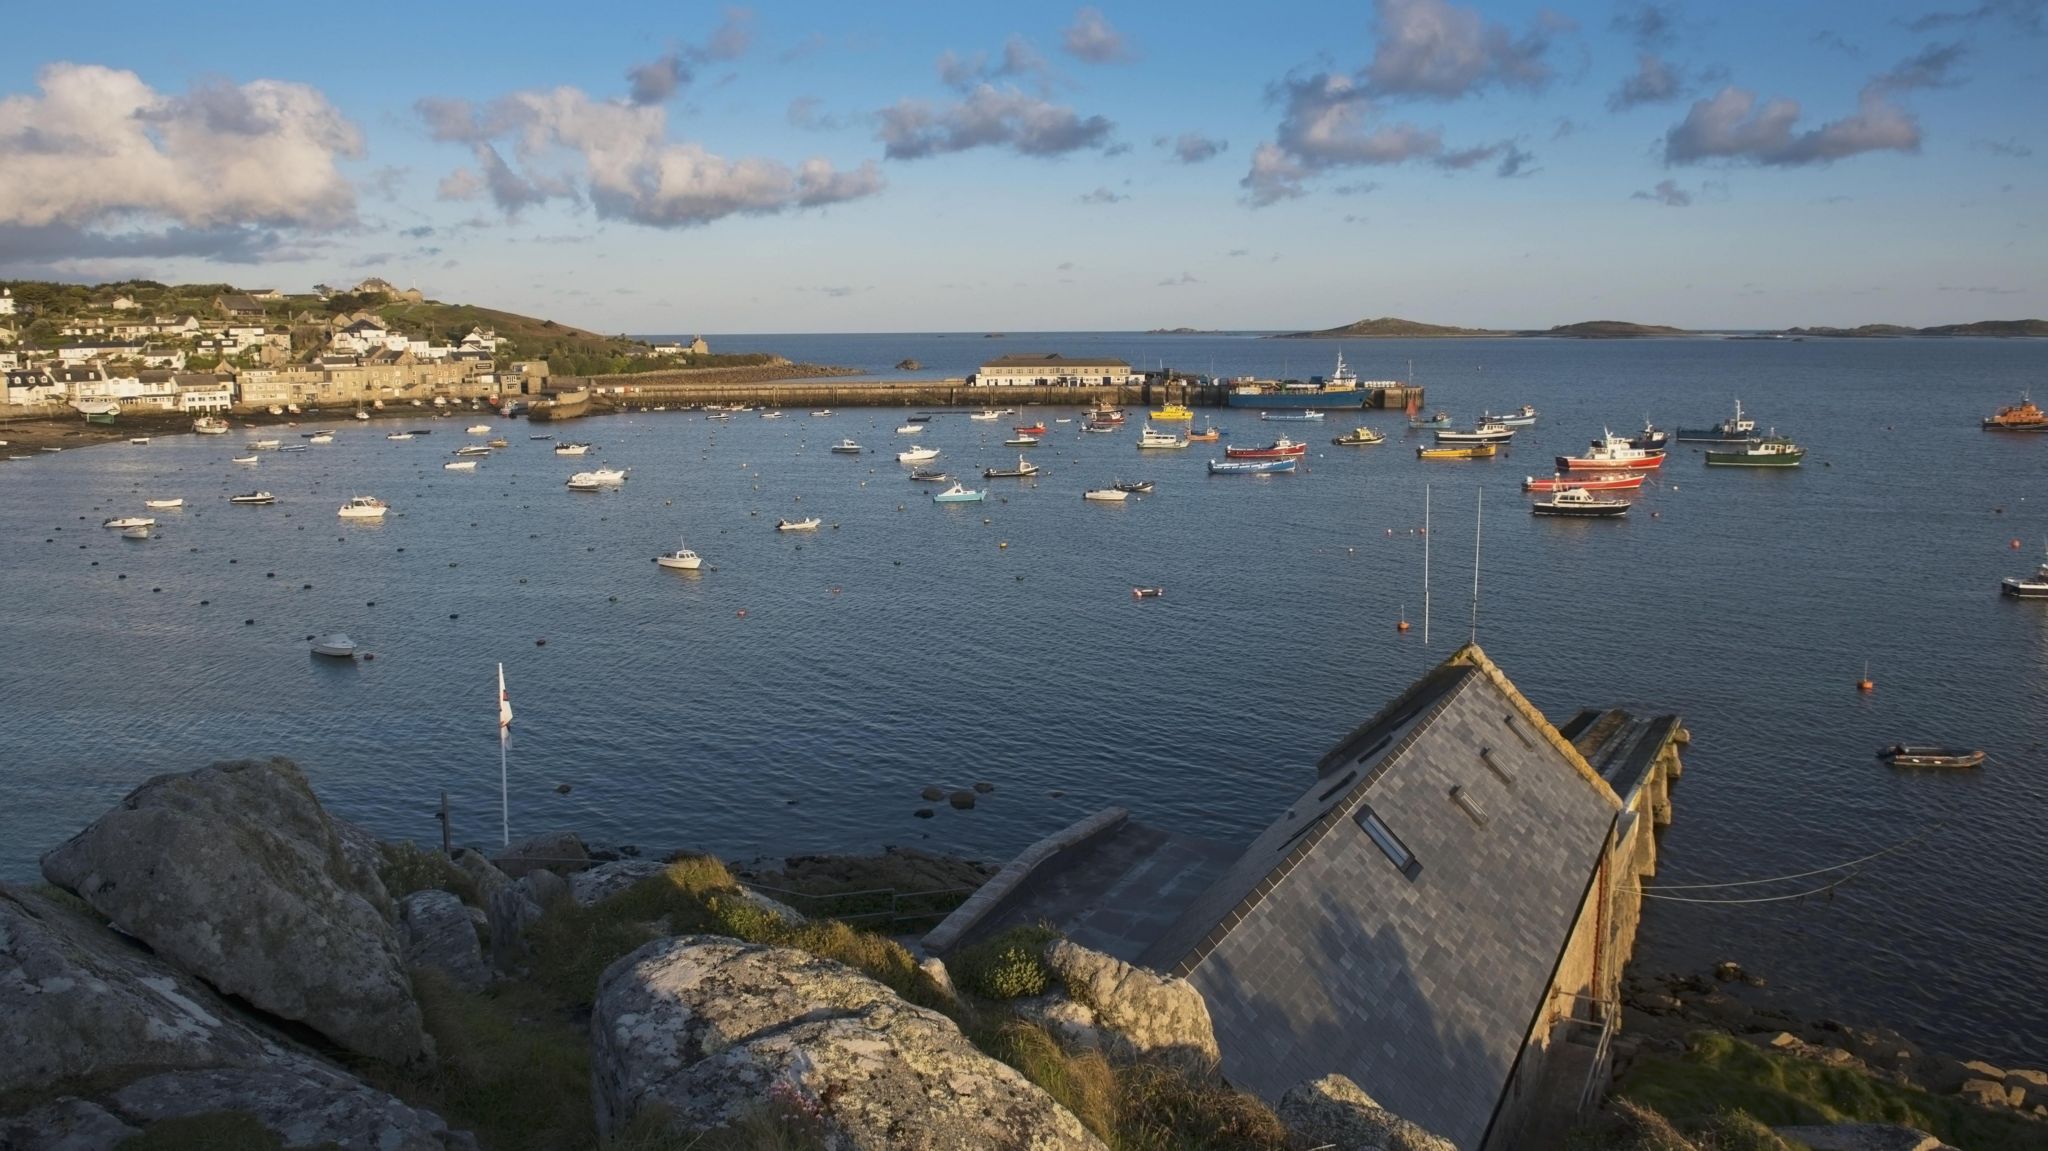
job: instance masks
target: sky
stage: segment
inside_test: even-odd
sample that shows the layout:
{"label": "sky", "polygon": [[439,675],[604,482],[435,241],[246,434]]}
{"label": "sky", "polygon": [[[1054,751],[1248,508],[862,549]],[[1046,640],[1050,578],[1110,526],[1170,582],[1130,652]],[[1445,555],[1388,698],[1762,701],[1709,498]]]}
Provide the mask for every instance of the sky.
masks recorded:
{"label": "sky", "polygon": [[1306,328],[1383,315],[1469,326],[1530,328],[1597,318],[1727,328],[2048,317],[2048,0],[1462,3],[1452,0],[1242,3],[727,5],[654,2],[167,6],[114,3],[15,5],[0,37],[0,277],[228,282],[295,292],[377,276],[436,298],[493,306],[616,333]]}

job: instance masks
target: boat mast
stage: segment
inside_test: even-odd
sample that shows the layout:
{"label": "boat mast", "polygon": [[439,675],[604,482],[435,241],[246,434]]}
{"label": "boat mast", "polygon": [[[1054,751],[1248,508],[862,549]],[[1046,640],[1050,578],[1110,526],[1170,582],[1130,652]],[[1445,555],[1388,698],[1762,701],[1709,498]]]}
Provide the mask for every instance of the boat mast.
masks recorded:
{"label": "boat mast", "polygon": [[1425,553],[1424,582],[1425,609],[1424,616],[1424,638],[1425,646],[1429,646],[1430,608],[1429,577],[1430,573],[1430,487],[1425,483],[1425,522],[1424,531]]}

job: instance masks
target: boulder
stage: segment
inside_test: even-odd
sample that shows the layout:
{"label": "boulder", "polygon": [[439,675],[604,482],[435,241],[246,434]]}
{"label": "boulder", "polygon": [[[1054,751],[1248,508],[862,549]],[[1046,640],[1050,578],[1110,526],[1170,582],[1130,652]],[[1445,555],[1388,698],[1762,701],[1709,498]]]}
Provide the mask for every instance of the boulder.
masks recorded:
{"label": "boulder", "polygon": [[1120,1036],[1103,1030],[1096,1015],[1091,1009],[1064,996],[1055,994],[1011,1000],[1009,1006],[1017,1016],[1038,1024],[1068,1048],[1087,1051],[1113,1050],[1120,1054],[1129,1054],[1129,1049]]}
{"label": "boulder", "polygon": [[1844,1123],[1831,1125],[1799,1125],[1776,1127],[1771,1130],[1782,1140],[1817,1151],[1943,1151],[1947,1146],[1939,1138],[1914,1128],[1889,1124]]}
{"label": "boulder", "polygon": [[1011,1068],[982,1054],[943,1015],[907,1004],[885,986],[845,966],[802,952],[695,934],[653,942],[616,962],[602,975],[592,1015],[592,1073],[600,1137],[609,1136],[643,1113],[659,1109],[678,1130],[707,1130],[729,1124],[772,1096],[818,1117],[828,1145],[843,1151],[927,1151],[971,1147],[1031,1148],[1035,1151],[1099,1151],[1103,1146],[1074,1116]]}
{"label": "boulder", "polygon": [[759,909],[768,913],[786,925],[795,926],[803,923],[807,920],[804,915],[788,905],[767,895],[743,886],[738,890],[739,897]]}
{"label": "boulder", "polygon": [[[358,888],[367,891],[373,889],[384,890],[380,871],[383,855],[381,844],[374,835],[355,823],[329,814],[329,822],[335,834],[344,865],[353,877]],[[389,918],[397,910],[387,902],[381,908]]]}
{"label": "boulder", "polygon": [[472,848],[461,848],[455,854],[451,862],[473,881],[477,890],[478,906],[487,907],[491,897],[495,892],[509,885],[511,880],[481,853]]}
{"label": "boulder", "polygon": [[475,1139],[466,1132],[451,1132],[440,1116],[407,1105],[344,1074],[314,1065],[283,1069],[182,1071],[152,1076],[131,1083],[112,1094],[109,1107],[123,1119],[138,1124],[223,1112],[236,1112],[252,1116],[288,1147],[331,1145],[346,1151],[475,1151]]}
{"label": "boulder", "polygon": [[572,832],[557,832],[527,838],[511,845],[492,858],[500,871],[515,880],[534,870],[544,869],[563,875],[588,869],[592,862],[586,847],[578,835]]}
{"label": "boulder", "polygon": [[542,916],[543,908],[516,885],[508,884],[491,893],[485,910],[487,914],[491,964],[498,972],[515,973],[524,963],[530,952],[524,938],[524,930]]}
{"label": "boulder", "polygon": [[1342,1075],[1334,1074],[1290,1087],[1275,1110],[1279,1118],[1300,1139],[1311,1145],[1330,1147],[1331,1151],[1456,1151],[1455,1144],[1385,1110],[1352,1081]]}
{"label": "boulder", "polygon": [[0,1117],[0,1147],[10,1151],[114,1151],[124,1140],[142,1133],[98,1105],[82,1098],[64,1097],[12,1117]]}
{"label": "boulder", "polygon": [[624,859],[614,862],[603,863],[570,876],[568,880],[570,893],[579,905],[588,906],[620,892],[646,879],[662,874],[668,865],[656,860]]}
{"label": "boulder", "polygon": [[1975,1078],[2002,1081],[2006,1078],[2007,1072],[2003,1069],[1980,1060],[1964,1061],[1962,1065]]}
{"label": "boulder", "polygon": [[556,873],[546,870],[532,870],[520,878],[513,886],[544,911],[560,902],[571,900],[571,890],[567,881]]}
{"label": "boulder", "polygon": [[276,1055],[276,1047],[244,1025],[209,990],[75,910],[24,891],[0,889],[0,1050],[0,1097],[64,1082],[117,1077],[149,1070],[257,1065]]}
{"label": "boulder", "polygon": [[397,931],[381,910],[390,903],[378,879],[348,866],[337,834],[300,771],[286,759],[218,764],[192,773],[155,777],[42,860],[42,872],[173,964],[275,1015],[304,1023],[349,1050],[398,1065],[423,1058],[429,1046],[403,965]]}
{"label": "boulder", "polygon": [[1985,1078],[1968,1079],[1961,1087],[1958,1093],[1965,1098],[1981,1106],[2002,1108],[2009,1105],[2012,1101],[2003,1083],[1999,1081]]}
{"label": "boulder", "polygon": [[960,1001],[959,993],[943,960],[936,955],[926,955],[918,960],[919,966],[936,989],[947,1001],[956,1004]]}
{"label": "boulder", "polygon": [[1060,938],[1047,945],[1044,960],[1072,1000],[1091,1009],[1098,1025],[1119,1035],[1136,1053],[1172,1053],[1190,1056],[1212,1064],[1221,1058],[1204,998],[1184,979],[1166,977]]}
{"label": "boulder", "polygon": [[399,911],[405,961],[408,968],[425,967],[440,971],[460,988],[478,992],[490,981],[491,972],[484,963],[477,933],[468,910],[454,894],[438,890],[424,890],[407,895],[400,903]]}

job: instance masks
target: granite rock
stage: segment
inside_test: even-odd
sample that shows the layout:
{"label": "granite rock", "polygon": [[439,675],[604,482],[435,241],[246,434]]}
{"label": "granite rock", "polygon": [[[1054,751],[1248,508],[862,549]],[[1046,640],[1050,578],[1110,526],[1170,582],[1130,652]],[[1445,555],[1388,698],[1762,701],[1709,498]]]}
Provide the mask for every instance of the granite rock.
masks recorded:
{"label": "granite rock", "polygon": [[1199,991],[1184,979],[1166,977],[1060,938],[1047,945],[1044,954],[1046,963],[1072,1000],[1090,1009],[1098,1026],[1115,1033],[1137,1054],[1174,1053],[1212,1064],[1221,1057],[1206,1004]]}
{"label": "granite rock", "polygon": [[151,1076],[131,1083],[112,1094],[109,1107],[122,1118],[135,1124],[228,1111],[251,1114],[290,1148],[331,1144],[345,1151],[475,1151],[475,1139],[467,1133],[451,1131],[439,1116],[407,1105],[344,1074],[317,1066],[279,1069],[182,1071]]}
{"label": "granite rock", "polygon": [[345,1048],[396,1065],[430,1054],[394,927],[382,910],[391,903],[377,878],[349,865],[339,836],[295,764],[275,758],[267,762],[240,761],[152,779],[41,861],[45,878],[77,895],[169,962],[272,1014],[308,1025]]}
{"label": "granite rock", "polygon": [[84,1099],[64,1097],[12,1117],[0,1117],[0,1149],[7,1151],[112,1151],[127,1139],[142,1133],[99,1105]]}
{"label": "granite rock", "polygon": [[1807,1147],[1812,1151],[1953,1151],[1937,1137],[1911,1127],[1883,1124],[1844,1123],[1831,1125],[1797,1125],[1772,1128],[1779,1138]]}
{"label": "granite rock", "polygon": [[1103,1145],[1070,1113],[1008,1066],[981,1054],[943,1015],[907,1004],[885,986],[840,964],[805,953],[701,935],[655,941],[614,963],[602,977],[592,1015],[592,1067],[600,1136],[611,1134],[648,1109],[661,1108],[680,1130],[710,1130],[731,1122],[772,1095],[817,1115],[830,1146],[841,1151],[918,1150],[991,1147],[1053,1151],[1099,1151]]}
{"label": "granite rock", "polygon": [[443,972],[457,987],[478,992],[489,983],[492,974],[484,962],[475,927],[468,910],[454,894],[438,890],[424,890],[410,894],[400,901],[399,913],[405,960],[408,968],[425,967]]}
{"label": "granite rock", "polygon": [[535,870],[548,870],[564,875],[589,869],[592,862],[587,848],[579,836],[572,832],[557,832],[527,838],[511,845],[492,858],[500,871],[515,880]]}
{"label": "granite rock", "polygon": [[1300,1138],[1312,1145],[1327,1146],[1333,1151],[1457,1151],[1453,1143],[1385,1110],[1352,1081],[1342,1075],[1334,1074],[1290,1087],[1275,1110],[1280,1120]]}

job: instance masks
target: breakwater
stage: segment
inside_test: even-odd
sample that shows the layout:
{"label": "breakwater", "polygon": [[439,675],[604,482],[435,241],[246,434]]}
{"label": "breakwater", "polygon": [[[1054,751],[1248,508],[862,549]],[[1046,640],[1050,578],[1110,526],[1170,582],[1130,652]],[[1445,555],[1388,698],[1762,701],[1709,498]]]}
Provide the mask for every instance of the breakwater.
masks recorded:
{"label": "breakwater", "polygon": [[[1122,386],[977,386],[959,378],[938,380],[812,379],[757,381],[694,381],[649,378],[635,383],[592,383],[590,402],[585,412],[557,412],[555,419],[666,404],[685,405],[736,404],[815,409],[865,407],[981,408],[1114,405],[1129,406],[1180,403],[1193,407],[1225,407],[1227,386],[1188,379],[1149,380]],[[1412,397],[1423,403],[1423,388],[1366,388],[1366,408],[1399,410]]]}

